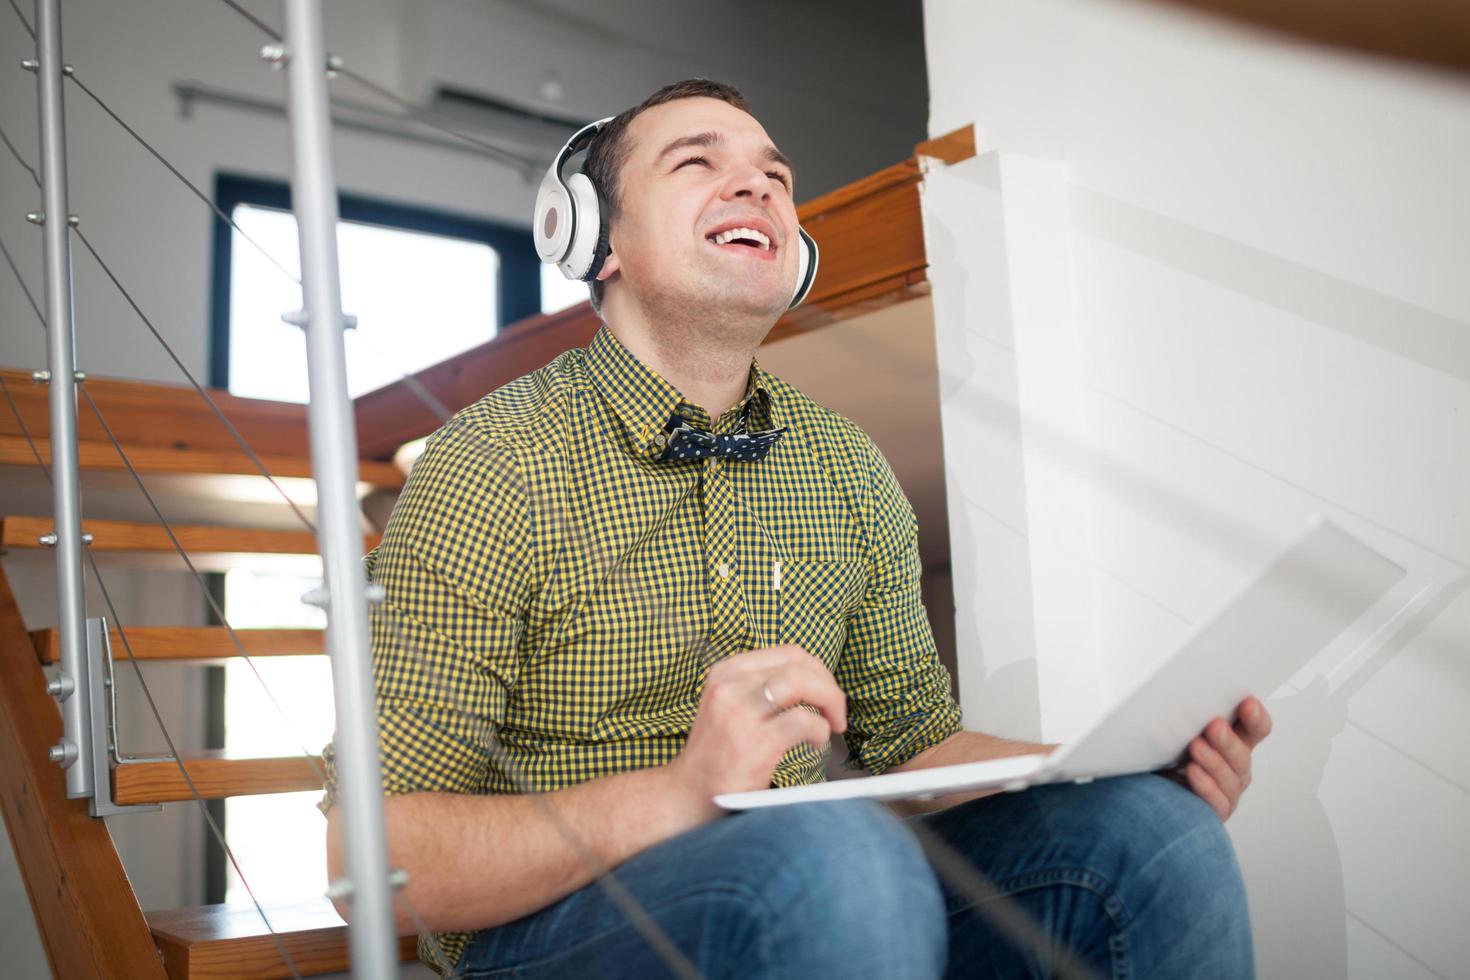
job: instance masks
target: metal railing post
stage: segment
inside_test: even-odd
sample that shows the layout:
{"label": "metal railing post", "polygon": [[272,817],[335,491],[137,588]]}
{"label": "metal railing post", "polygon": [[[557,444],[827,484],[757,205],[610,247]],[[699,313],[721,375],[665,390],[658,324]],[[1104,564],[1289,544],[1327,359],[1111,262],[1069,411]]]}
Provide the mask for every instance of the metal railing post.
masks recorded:
{"label": "metal railing post", "polygon": [[44,296],[46,308],[51,458],[60,658],[60,672],[51,692],[60,699],[64,725],[63,741],[52,748],[52,759],[65,767],[68,798],[91,796],[95,778],[86,690],[79,686],[86,676],[85,605],[77,432],[77,409],[72,281],[63,99],[63,70],[59,0],[37,0],[37,42],[40,148],[43,209],[38,217],[44,234]]}
{"label": "metal railing post", "polygon": [[343,807],[353,973],[363,977],[388,977],[397,975],[397,949],[388,866],[367,611],[366,580],[361,561],[362,539],[355,493],[358,470],[355,422],[347,388],[336,230],[338,214],[327,87],[327,67],[320,0],[285,0],[285,53],[292,162],[292,196],[299,227],[310,397],[309,424],[313,470],[318,486],[318,540],[322,551],[328,614],[327,643],[332,665],[337,718],[335,745],[338,763],[339,805]]}

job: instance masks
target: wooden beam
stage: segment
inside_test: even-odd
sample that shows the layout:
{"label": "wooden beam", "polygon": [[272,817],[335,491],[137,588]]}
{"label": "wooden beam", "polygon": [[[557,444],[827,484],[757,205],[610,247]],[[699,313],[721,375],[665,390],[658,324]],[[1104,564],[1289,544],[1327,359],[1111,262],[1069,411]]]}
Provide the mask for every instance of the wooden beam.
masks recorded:
{"label": "wooden beam", "polygon": [[[799,219],[821,248],[821,265],[814,287],[801,307],[782,316],[767,338],[767,343],[919,294],[914,287],[924,281],[927,266],[918,189],[921,175],[917,159],[906,160],[799,206]],[[414,379],[452,412],[467,406],[491,390],[543,366],[565,350],[587,345],[601,321],[586,302],[555,314],[531,317],[506,327],[493,340],[416,374]],[[360,454],[366,458],[387,459],[403,444],[432,432],[444,420],[425,406],[406,382],[399,381],[355,399]],[[975,153],[972,126],[919,145],[928,154],[953,163]]]}
{"label": "wooden beam", "polygon": [[[206,800],[322,789],[323,784],[317,773],[320,761],[301,756],[273,758],[250,758],[231,756],[222,750],[185,758],[184,764],[198,794]],[[115,801],[120,804],[154,804],[189,801],[195,798],[177,763],[168,761],[132,763],[115,767],[112,772]]]}
{"label": "wooden beam", "polygon": [[[175,980],[197,980],[248,977],[259,980],[292,976],[277,946],[277,938],[286,948],[298,972],[305,976],[350,970],[348,928],[325,898],[291,903],[267,903],[262,906],[271,929],[267,929],[253,904],[215,905],[150,912],[146,915],[169,977]],[[416,959],[416,936],[399,938],[398,951],[401,962]]]}
{"label": "wooden beam", "polygon": [[[586,302],[555,313],[533,316],[503,328],[494,339],[414,374],[414,380],[451,412],[467,406],[492,389],[539,368],[564,350],[587,346],[602,321]],[[434,431],[444,422],[437,412],[424,404],[408,383],[400,380],[355,399],[355,412],[360,456],[389,459],[401,445]]]}
{"label": "wooden beam", "polygon": [[[261,530],[219,526],[173,525],[173,530],[183,548],[192,555],[222,553],[251,554],[291,554],[306,555],[318,553],[315,535],[306,531]],[[95,552],[151,552],[174,553],[176,548],[162,526],[140,523],[86,519],[82,531],[94,535],[90,548]],[[40,538],[54,530],[54,522],[48,517],[8,516],[0,519],[0,548],[43,550]],[[364,536],[364,554],[378,544],[380,534]]]}
{"label": "wooden beam", "polygon": [[45,674],[31,651],[31,644],[4,573],[0,570],[0,806],[53,976],[71,978],[164,978],[164,972],[144,918],[103,820],[88,817],[86,800],[67,800],[64,772],[47,758],[48,747],[61,739],[62,725],[55,701],[45,693]]}
{"label": "wooden beam", "polygon": [[1470,5],[1461,0],[1155,0],[1160,3],[1199,11],[1325,46],[1389,58],[1428,67],[1470,72]]}
{"label": "wooden beam", "polygon": [[[126,633],[133,656],[139,660],[167,661],[223,659],[239,656],[239,650],[226,628],[219,626],[204,627],[128,627]],[[270,656],[321,655],[325,653],[325,632],[319,629],[238,629],[233,632],[247,655],[253,657]],[[31,636],[41,664],[53,664],[59,661],[59,629],[54,628],[31,631]],[[115,662],[128,660],[121,633],[115,627],[111,631],[111,646]]]}

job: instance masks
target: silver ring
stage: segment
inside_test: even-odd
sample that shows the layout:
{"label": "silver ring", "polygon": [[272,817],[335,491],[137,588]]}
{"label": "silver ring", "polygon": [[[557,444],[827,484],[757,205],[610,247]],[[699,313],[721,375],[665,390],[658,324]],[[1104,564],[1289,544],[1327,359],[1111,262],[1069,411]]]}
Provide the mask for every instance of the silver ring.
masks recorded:
{"label": "silver ring", "polygon": [[766,702],[770,705],[774,712],[779,714],[785,709],[779,704],[770,690],[768,684],[763,684],[762,689],[762,693]]}

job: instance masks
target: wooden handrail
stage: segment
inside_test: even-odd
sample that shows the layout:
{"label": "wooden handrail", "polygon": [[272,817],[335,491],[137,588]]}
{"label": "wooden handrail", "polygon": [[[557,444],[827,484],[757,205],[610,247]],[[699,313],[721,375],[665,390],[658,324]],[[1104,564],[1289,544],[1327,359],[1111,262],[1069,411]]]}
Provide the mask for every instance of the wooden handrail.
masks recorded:
{"label": "wooden handrail", "polygon": [[1460,0],[1348,0],[1344,2],[1282,2],[1278,0],[1156,0],[1167,5],[1200,11],[1311,42],[1427,66],[1470,72],[1470,6]]}
{"label": "wooden handrail", "polygon": [[64,772],[47,758],[48,747],[61,739],[62,723],[55,701],[46,694],[46,677],[38,662],[5,575],[0,570],[0,805],[53,975],[66,978],[165,977],[145,920],[103,820],[90,818],[86,800],[67,800]]}
{"label": "wooden handrail", "polygon": [[[953,163],[974,153],[973,127],[920,144],[915,156],[798,207],[799,219],[821,248],[821,268],[812,291],[803,305],[783,316],[767,338],[768,342],[809,330],[926,292],[926,258],[918,190],[921,174],[918,158],[923,155]],[[505,327],[494,339],[413,375],[416,382],[452,412],[505,383],[542,366],[564,350],[588,344],[601,321],[586,302],[557,313],[530,317]],[[432,432],[442,422],[417,396],[407,382],[399,381],[355,399],[360,454],[365,458],[387,459],[403,444]]]}

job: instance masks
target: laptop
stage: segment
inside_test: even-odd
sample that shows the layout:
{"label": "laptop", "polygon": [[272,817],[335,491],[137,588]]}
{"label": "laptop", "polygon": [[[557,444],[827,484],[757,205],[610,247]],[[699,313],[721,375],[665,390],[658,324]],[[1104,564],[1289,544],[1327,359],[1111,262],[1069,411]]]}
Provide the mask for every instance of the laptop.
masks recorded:
{"label": "laptop", "polygon": [[1402,580],[1405,570],[1329,520],[1318,517],[1295,541],[1253,574],[1219,611],[1196,626],[1178,648],[1154,667],[1077,739],[1048,754],[1033,754],[808,785],[717,795],[713,802],[726,809],[739,810],[824,800],[925,798],[967,790],[1019,790],[1046,783],[1089,780],[1168,768],[1181,762],[1190,741],[1216,716],[1229,717],[1248,695],[1269,696]]}

